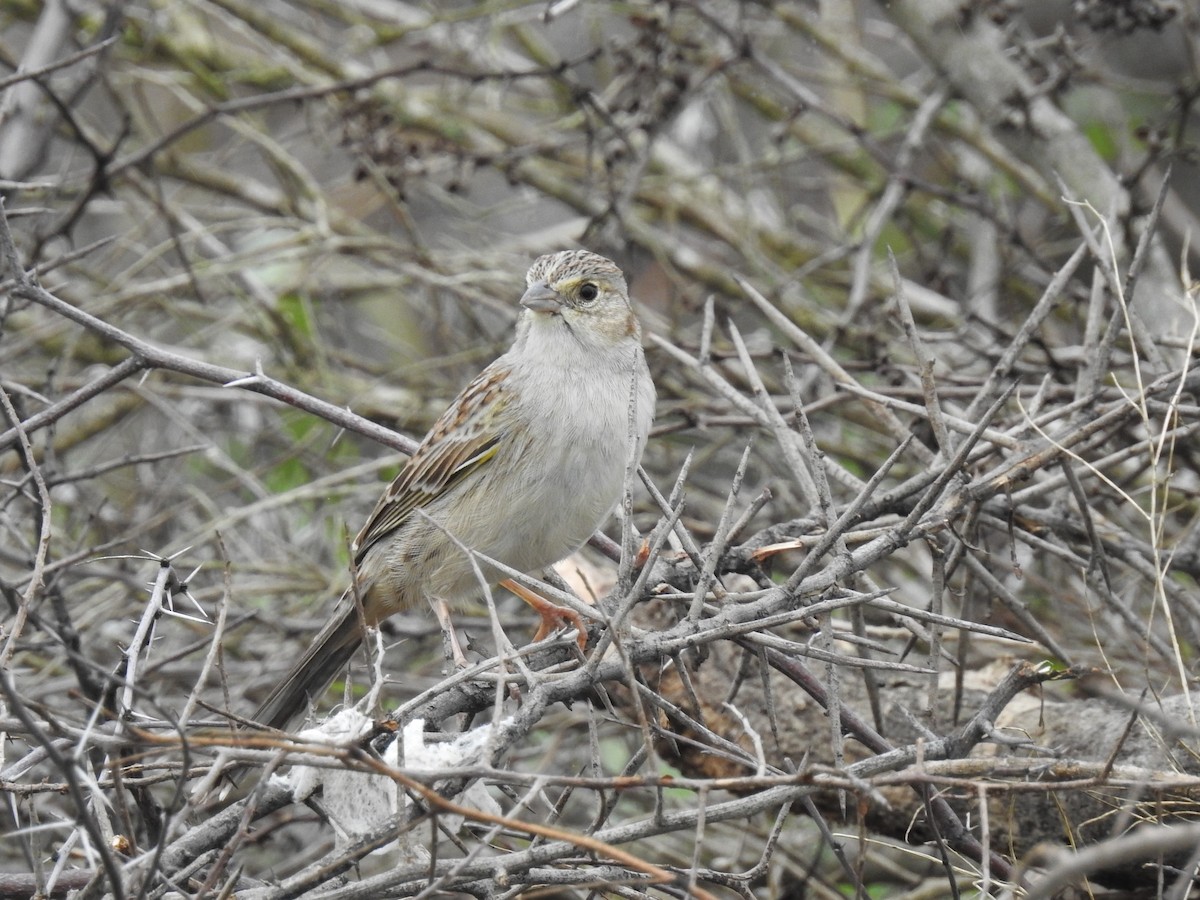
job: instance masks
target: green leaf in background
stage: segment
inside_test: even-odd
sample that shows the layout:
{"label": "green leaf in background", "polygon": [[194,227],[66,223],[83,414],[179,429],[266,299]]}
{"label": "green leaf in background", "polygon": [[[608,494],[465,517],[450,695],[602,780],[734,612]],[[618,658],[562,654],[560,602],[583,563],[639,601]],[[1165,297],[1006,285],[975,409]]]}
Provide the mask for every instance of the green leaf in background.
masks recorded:
{"label": "green leaf in background", "polygon": [[1115,161],[1118,156],[1118,146],[1113,137],[1113,132],[1111,127],[1108,123],[1100,121],[1085,122],[1082,127],[1083,132],[1100,157],[1108,161]]}
{"label": "green leaf in background", "polygon": [[285,322],[293,328],[295,332],[308,340],[312,339],[314,335],[314,328],[307,300],[294,292],[289,292],[279,296],[277,303],[279,313]]}
{"label": "green leaf in background", "polygon": [[304,486],[312,480],[314,476],[310,468],[297,457],[292,457],[279,462],[263,475],[263,482],[272,493],[279,494]]}

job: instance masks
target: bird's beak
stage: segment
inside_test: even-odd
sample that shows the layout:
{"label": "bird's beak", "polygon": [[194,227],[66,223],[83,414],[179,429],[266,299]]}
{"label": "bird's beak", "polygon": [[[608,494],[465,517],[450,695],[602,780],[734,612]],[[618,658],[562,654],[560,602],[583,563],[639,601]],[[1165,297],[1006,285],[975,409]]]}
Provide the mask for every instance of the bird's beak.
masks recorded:
{"label": "bird's beak", "polygon": [[528,287],[521,300],[521,305],[533,311],[553,314],[561,311],[563,304],[562,298],[544,282],[538,282]]}

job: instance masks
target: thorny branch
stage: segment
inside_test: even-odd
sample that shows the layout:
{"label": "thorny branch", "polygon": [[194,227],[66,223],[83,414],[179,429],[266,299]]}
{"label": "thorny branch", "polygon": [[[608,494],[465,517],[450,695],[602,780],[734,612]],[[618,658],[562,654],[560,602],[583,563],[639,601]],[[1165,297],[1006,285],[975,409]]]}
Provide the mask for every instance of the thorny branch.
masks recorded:
{"label": "thorny branch", "polygon": [[[1138,124],[1145,157],[1118,173],[1057,104],[1081,50],[1067,38],[1021,40],[1022,26],[938,2],[872,7],[866,32],[784,4],[570,4],[463,11],[328,9],[272,0],[269,11],[235,1],[189,13],[232,41],[203,45],[173,9],[160,35],[116,11],[87,48],[0,79],[0,91],[36,85],[48,106],[5,105],[6,132],[39,135],[45,167],[19,170],[0,145],[0,234],[0,594],[3,598],[0,896],[404,896],[437,891],[488,897],[606,884],[627,896],[757,896],[829,849],[813,872],[864,897],[868,833],[917,844],[951,886],[1048,894],[1117,860],[1144,861],[1173,846],[1179,896],[1190,884],[1198,734],[1187,679],[1200,640],[1197,413],[1195,294],[1164,260],[1188,253],[1189,210],[1167,176],[1193,121],[1174,87],[1179,119]],[[627,268],[645,325],[661,406],[642,472],[630,464],[619,526],[537,589],[592,615],[586,652],[568,634],[531,648],[502,597],[485,620],[463,616],[475,664],[443,673],[435,627],[417,615],[385,624],[378,666],[353,666],[340,688],[345,707],[385,698],[335,735],[262,733],[242,719],[308,638],[345,582],[344,537],[379,490],[380,446],[409,453],[447,396],[508,340],[517,274],[530,255],[582,240]],[[885,34],[927,65],[903,79],[863,35]],[[1030,851],[1059,841],[1079,852]]]}

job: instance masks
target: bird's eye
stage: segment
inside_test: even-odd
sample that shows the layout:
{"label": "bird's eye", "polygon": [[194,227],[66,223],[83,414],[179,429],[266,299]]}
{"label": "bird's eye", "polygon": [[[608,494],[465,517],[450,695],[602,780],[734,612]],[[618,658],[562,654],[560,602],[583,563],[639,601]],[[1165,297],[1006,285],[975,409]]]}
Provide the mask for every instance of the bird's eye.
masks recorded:
{"label": "bird's eye", "polygon": [[599,295],[599,289],[597,285],[588,281],[582,285],[579,290],[578,295],[581,300],[586,303],[590,303],[596,300]]}

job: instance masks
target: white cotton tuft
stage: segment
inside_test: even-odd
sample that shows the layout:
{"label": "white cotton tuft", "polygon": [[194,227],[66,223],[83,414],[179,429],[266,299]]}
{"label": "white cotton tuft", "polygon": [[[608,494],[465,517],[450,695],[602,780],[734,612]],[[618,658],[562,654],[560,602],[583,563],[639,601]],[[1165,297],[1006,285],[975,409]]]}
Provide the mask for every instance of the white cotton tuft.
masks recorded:
{"label": "white cotton tuft", "polygon": [[[385,775],[369,774],[341,768],[294,766],[286,779],[296,801],[304,801],[321,788],[321,804],[335,830],[338,847],[342,847],[375,830],[400,811],[407,799],[400,784]],[[484,725],[444,742],[426,743],[423,720],[414,720],[405,726],[400,740],[394,741],[384,753],[383,763],[404,772],[418,772],[426,776],[444,770],[476,765],[481,761],[492,731],[492,725]],[[346,709],[332,716],[319,726],[299,733],[296,737],[308,743],[342,745],[360,740],[373,726],[373,720],[352,709]],[[496,816],[503,813],[482,782],[473,779],[453,801]],[[396,864],[427,861],[429,851],[403,834],[395,846],[401,857]],[[456,831],[462,826],[463,818],[443,816],[440,820],[443,827]]]}

